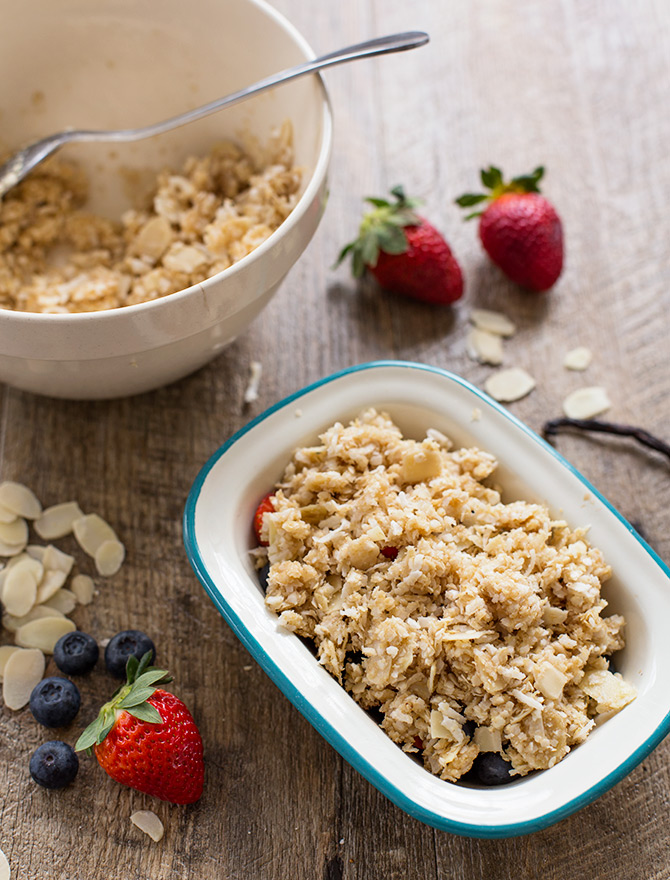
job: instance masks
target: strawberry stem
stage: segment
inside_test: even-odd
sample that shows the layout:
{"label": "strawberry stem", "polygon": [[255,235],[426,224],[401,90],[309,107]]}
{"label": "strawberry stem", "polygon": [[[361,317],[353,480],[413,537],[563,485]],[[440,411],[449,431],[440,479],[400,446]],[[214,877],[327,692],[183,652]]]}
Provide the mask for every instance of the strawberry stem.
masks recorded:
{"label": "strawberry stem", "polygon": [[133,654],[129,657],[126,666],[126,683],[116,690],[110,700],[102,706],[96,719],[82,732],[75,746],[75,751],[86,751],[90,756],[93,746],[101,744],[113,727],[121,712],[125,711],[142,721],[159,724],[163,721],[159,711],[147,701],[160,686],[173,680],[166,671],[150,666],[151,658],[151,651],[147,651],[139,661]]}
{"label": "strawberry stem", "polygon": [[[502,171],[493,165],[481,170],[480,175],[483,186],[491,191],[487,193],[466,193],[456,199],[456,204],[463,208],[467,208],[487,202],[493,201],[506,193],[540,193],[538,185],[544,174],[544,166],[538,166],[530,174],[518,176],[511,179],[509,183],[505,182]],[[483,209],[469,213],[465,218],[466,221],[482,215]]]}

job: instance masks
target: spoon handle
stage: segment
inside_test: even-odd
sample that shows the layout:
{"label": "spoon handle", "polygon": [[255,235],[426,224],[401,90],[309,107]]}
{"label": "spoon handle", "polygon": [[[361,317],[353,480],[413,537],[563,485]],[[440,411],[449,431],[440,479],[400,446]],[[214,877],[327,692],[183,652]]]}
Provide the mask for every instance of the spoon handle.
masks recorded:
{"label": "spoon handle", "polygon": [[406,32],[373,39],[350,46],[305,62],[274,74],[227,96],[155,124],[136,129],[129,129],[112,132],[80,131],[71,133],[78,135],[77,140],[96,140],[104,135],[105,139],[116,139],[125,141],[136,140],[160,134],[186,124],[206,117],[225,107],[235,104],[253,95],[283,83],[325,68],[361,58],[407,50],[421,46],[428,42],[429,38],[428,34],[421,32]]}

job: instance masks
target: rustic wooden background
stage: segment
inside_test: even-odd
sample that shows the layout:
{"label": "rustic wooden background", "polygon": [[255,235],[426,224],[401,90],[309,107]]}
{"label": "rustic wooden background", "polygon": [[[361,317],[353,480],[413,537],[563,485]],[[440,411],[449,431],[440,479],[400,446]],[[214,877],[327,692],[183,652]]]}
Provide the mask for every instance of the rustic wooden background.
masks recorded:
{"label": "rustic wooden background", "polygon": [[[91,404],[52,401],[0,388],[0,477],[28,482],[47,505],[71,497],[106,516],[127,542],[128,562],[91,605],[74,613],[78,625],[101,639],[131,625],[150,632],[201,726],[207,756],[207,787],[199,805],[179,809],[120,787],[85,759],[76,784],[58,794],[34,786],[26,767],[33,747],[50,737],[28,713],[3,710],[0,722],[0,845],[11,861],[14,877],[67,880],[160,880],[164,878],[376,880],[418,878],[575,880],[618,877],[637,880],[670,878],[670,743],[664,743],[631,775],[593,805],[546,831],[506,841],[478,841],[431,830],[402,813],[344,763],[265,677],[215,611],[189,568],[181,542],[181,513],[190,484],[206,458],[251,416],[305,384],[356,362],[389,357],[418,360],[448,368],[481,385],[491,369],[469,361],[464,344],[467,308],[476,305],[501,308],[516,320],[520,332],[506,344],[506,363],[526,367],[537,379],[536,391],[510,408],[535,429],[559,412],[564,394],[581,384],[604,384],[614,402],[610,416],[670,438],[668,340],[670,336],[670,150],[670,5],[664,0],[451,1],[347,0],[314,3],[275,0],[318,50],[327,50],[374,35],[423,28],[433,37],[430,46],[404,55],[340,68],[326,75],[337,123],[328,208],[318,233],[275,299],[246,334],[209,367],[172,387],[133,399]],[[454,310],[441,310],[386,296],[370,283],[357,289],[344,270],[329,269],[339,248],[355,232],[362,195],[383,193],[399,181],[426,201],[425,212],[447,235],[464,267],[468,294]],[[568,247],[565,273],[549,296],[533,296],[515,289],[483,258],[473,224],[463,224],[452,199],[477,184],[477,169],[492,161],[514,174],[547,165],[545,190],[563,215]],[[563,436],[558,447],[642,531],[663,558],[670,562],[670,471],[668,463],[623,441]],[[100,671],[83,685],[84,709],[64,737],[73,742],[107,692],[109,679]],[[166,824],[166,838],[156,846],[128,822],[132,810],[153,807]],[[568,373],[561,365],[565,351],[576,344],[590,345],[595,359],[586,374]],[[264,365],[259,401],[246,409],[241,402],[252,359]]]}

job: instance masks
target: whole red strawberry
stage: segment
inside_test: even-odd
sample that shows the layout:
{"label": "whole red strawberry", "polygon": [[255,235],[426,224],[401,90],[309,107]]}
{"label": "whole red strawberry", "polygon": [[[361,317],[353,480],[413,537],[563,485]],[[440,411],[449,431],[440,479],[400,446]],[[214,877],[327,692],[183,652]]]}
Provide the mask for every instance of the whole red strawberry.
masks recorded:
{"label": "whole red strawberry", "polygon": [[127,665],[127,681],[101,709],[98,717],[81,735],[75,748],[89,753],[93,750],[100,765],[114,780],[150,795],[177,804],[189,804],[199,799],[202,793],[204,777],[203,750],[201,736],[189,711],[180,699],[157,686],[172,681],[165,671],[149,666],[151,655],[149,651],[139,662],[134,656],[129,657]]}
{"label": "whole red strawberry", "polygon": [[492,166],[481,171],[482,184],[491,190],[490,194],[465,194],[456,201],[462,207],[470,207],[487,201],[491,202],[484,210],[471,213],[466,219],[480,215],[479,234],[483,245],[492,260],[512,281],[538,292],[547,290],[556,282],[562,270],[564,253],[562,225],[559,216],[551,204],[539,191],[538,184],[545,171],[540,166],[530,175],[517,177],[505,184],[500,169]]}
{"label": "whole red strawberry", "polygon": [[463,276],[459,265],[442,235],[426,220],[415,213],[414,209],[420,202],[407,198],[402,187],[398,186],[391,190],[396,202],[375,198],[365,199],[374,207],[363,216],[357,239],[344,247],[339,256],[337,265],[350,253],[352,257],[352,270],[355,277],[361,277],[367,268],[384,289],[432,304],[447,305],[459,299],[463,293]]}

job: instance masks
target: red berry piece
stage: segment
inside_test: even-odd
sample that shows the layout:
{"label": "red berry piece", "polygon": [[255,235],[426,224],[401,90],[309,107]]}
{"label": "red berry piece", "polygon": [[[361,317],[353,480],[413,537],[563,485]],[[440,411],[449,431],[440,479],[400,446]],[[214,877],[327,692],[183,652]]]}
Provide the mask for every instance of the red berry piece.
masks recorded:
{"label": "red berry piece", "polygon": [[261,533],[264,515],[269,512],[274,512],[274,493],[267,493],[262,499],[258,505],[254,514],[253,521],[253,527],[258,543],[262,546],[267,546],[269,543],[261,538]]}

